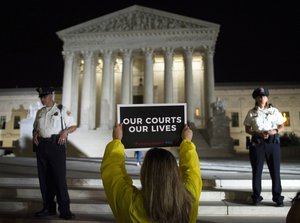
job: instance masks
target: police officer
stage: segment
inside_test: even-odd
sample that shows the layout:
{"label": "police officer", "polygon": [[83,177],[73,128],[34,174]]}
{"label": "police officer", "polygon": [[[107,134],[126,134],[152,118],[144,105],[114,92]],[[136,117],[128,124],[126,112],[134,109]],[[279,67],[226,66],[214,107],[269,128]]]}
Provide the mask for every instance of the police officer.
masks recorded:
{"label": "police officer", "polygon": [[52,215],[56,215],[56,203],[54,199],[55,195],[58,205],[58,209],[60,214],[60,218],[66,219],[66,220],[74,218],[74,214],[70,210],[70,202],[66,180],[66,142],[68,135],[76,130],[76,124],[71,114],[64,106],[56,104],[54,100],[54,87],[40,87],[36,89],[43,106],[42,108],[38,110],[35,119],[33,126],[33,141],[35,149],[37,161],[38,174],[40,186],[40,189],[43,201],[43,209],[35,214],[35,217],[43,218]]}
{"label": "police officer", "polygon": [[255,101],[255,107],[249,110],[244,121],[245,131],[252,136],[249,148],[249,157],[252,169],[252,189],[253,191],[252,196],[253,205],[257,205],[264,199],[261,195],[261,182],[264,160],[266,159],[272,181],[272,199],[277,207],[282,207],[284,198],[281,194],[282,191],[280,173],[280,167],[281,153],[279,137],[279,132],[283,131],[285,119],[284,118],[277,108],[268,103],[269,90],[266,88],[257,88],[253,91],[252,96]]}

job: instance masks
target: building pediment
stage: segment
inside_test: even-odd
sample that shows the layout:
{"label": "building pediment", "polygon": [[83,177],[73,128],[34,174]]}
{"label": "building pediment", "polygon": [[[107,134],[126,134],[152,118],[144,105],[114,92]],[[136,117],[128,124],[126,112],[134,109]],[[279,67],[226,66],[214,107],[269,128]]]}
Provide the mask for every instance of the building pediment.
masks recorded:
{"label": "building pediment", "polygon": [[118,11],[117,11],[57,32],[57,34],[64,43],[64,51],[93,51],[96,49],[108,49],[112,50],[123,49],[134,49],[149,48],[176,47],[181,46],[197,48],[209,48],[213,49],[219,32],[219,25],[217,24],[204,21],[159,10],[135,5]]}
{"label": "building pediment", "polygon": [[179,30],[196,29],[211,30],[212,29],[218,31],[220,25],[204,21],[163,11],[145,7],[135,5],[112,13],[66,29],[58,32],[58,36],[61,38],[64,36],[83,35],[100,34],[137,32],[148,31],[154,31],[165,30],[163,31]]}

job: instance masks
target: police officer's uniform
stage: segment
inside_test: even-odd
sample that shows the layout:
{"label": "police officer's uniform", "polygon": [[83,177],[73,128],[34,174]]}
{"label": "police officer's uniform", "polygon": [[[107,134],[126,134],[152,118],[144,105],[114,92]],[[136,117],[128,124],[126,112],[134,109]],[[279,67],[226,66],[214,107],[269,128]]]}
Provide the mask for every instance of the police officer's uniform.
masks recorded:
{"label": "police officer's uniform", "polygon": [[[282,191],[280,175],[281,150],[280,147],[279,134],[271,135],[266,139],[263,138],[257,134],[252,135],[252,136],[249,148],[249,156],[252,168],[252,187],[253,191],[252,198],[254,204],[258,204],[263,198],[261,195],[261,180],[264,162],[265,158],[269,169],[272,181],[272,189],[273,201],[276,202],[277,206],[282,206],[284,197],[280,195]],[[261,132],[270,130],[277,129],[278,125],[282,125],[285,120],[281,113],[275,108],[271,106],[263,109],[257,106],[249,110],[244,122],[244,126],[251,126],[252,132]],[[269,94],[268,89],[262,88],[258,88],[254,90],[252,95],[254,99],[255,98],[260,95],[268,96]]]}
{"label": "police officer's uniform", "polygon": [[[73,118],[64,106],[58,105],[55,103],[53,107],[43,107],[37,111],[36,117],[33,125],[34,131],[38,132],[39,137],[38,138],[39,143],[35,150],[37,159],[38,177],[39,175],[40,188],[43,200],[44,209],[48,210],[51,213],[56,213],[56,204],[54,200],[56,194],[56,199],[59,206],[58,209],[62,217],[63,216],[70,215],[70,202],[66,180],[66,144],[60,145],[57,142],[59,137],[59,133],[65,128],[76,125]],[[54,88],[38,88],[39,95],[45,95],[53,92]]]}

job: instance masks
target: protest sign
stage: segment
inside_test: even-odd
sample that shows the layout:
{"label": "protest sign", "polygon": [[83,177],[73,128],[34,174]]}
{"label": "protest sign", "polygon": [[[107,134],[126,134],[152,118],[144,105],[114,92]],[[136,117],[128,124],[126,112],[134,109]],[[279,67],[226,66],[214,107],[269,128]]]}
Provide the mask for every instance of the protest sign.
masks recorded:
{"label": "protest sign", "polygon": [[182,140],[181,135],[182,130],[187,121],[186,118],[186,103],[178,103],[176,104],[117,104],[118,123],[123,123],[123,135],[122,142],[126,148],[141,148],[164,147],[174,147],[179,146]]}

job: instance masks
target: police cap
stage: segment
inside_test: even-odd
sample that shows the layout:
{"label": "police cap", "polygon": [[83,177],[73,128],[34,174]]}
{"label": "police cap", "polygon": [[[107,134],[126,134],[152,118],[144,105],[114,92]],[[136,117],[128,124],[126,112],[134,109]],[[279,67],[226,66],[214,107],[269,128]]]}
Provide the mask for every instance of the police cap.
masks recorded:
{"label": "police cap", "polygon": [[36,91],[39,93],[39,97],[41,97],[45,96],[49,94],[51,94],[55,91],[54,87],[38,87],[37,89],[36,87]]}
{"label": "police cap", "polygon": [[252,94],[252,96],[254,99],[258,96],[269,96],[269,90],[266,88],[258,88],[254,89],[254,90]]}

